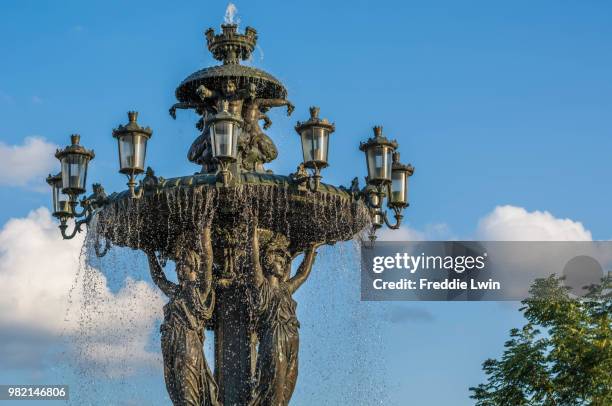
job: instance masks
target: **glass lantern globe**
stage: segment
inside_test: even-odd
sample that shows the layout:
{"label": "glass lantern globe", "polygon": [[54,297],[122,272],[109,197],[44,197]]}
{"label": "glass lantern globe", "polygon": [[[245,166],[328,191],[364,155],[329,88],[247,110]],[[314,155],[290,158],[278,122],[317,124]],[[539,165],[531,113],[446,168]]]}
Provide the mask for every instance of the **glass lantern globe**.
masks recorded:
{"label": "glass lantern globe", "polygon": [[242,119],[224,110],[212,117],[209,122],[212,150],[212,156],[221,162],[233,162],[237,159],[238,151],[238,143],[242,127]]}
{"label": "glass lantern globe", "polygon": [[307,121],[302,123],[298,122],[295,128],[297,133],[300,135],[303,155],[303,163],[306,168],[315,169],[320,169],[328,166],[329,137],[335,130],[335,125],[326,119],[319,119],[319,107],[311,107],[310,112],[311,118]]}
{"label": "glass lantern globe", "polygon": [[397,147],[397,142],[389,140],[382,135],[382,127],[376,126],[374,129],[375,136],[360,144],[360,150],[364,151],[366,156],[366,161],[368,172],[368,183],[375,185],[385,185],[391,183],[392,161],[392,155]]}
{"label": "glass lantern globe", "polygon": [[62,191],[73,198],[85,192],[88,164],[95,156],[93,150],[88,150],[79,144],[81,137],[77,134],[71,135],[71,145],[62,150],[58,150],[55,155],[60,161],[61,167]]}
{"label": "glass lantern globe", "polygon": [[132,176],[140,174],[144,172],[146,155],[147,142],[151,138],[153,131],[148,127],[141,127],[137,122],[138,112],[130,111],[128,114],[129,123],[125,125],[121,125],[117,128],[113,130],[113,137],[117,139],[118,145],[119,162],[120,166],[119,172],[126,175]]}
{"label": "glass lantern globe", "polygon": [[409,177],[413,175],[415,169],[410,165],[405,165],[400,163],[400,156],[398,151],[393,154],[392,173],[392,181],[389,186],[389,191],[388,206],[392,208],[404,208],[409,205],[408,198],[408,185]]}
{"label": "glass lantern globe", "polygon": [[72,216],[72,208],[70,204],[70,196],[62,192],[63,186],[61,172],[54,176],[49,175],[46,180],[52,189],[52,201],[53,211],[52,215],[57,218],[67,218]]}

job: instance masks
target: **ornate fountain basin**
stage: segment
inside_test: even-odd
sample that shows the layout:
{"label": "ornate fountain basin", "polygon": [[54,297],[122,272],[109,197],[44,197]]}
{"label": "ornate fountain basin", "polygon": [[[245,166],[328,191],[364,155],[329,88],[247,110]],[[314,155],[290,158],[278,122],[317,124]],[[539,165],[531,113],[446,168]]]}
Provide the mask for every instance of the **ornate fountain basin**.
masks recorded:
{"label": "ornate fountain basin", "polygon": [[131,199],[127,191],[111,195],[106,205],[98,212],[95,233],[107,239],[114,245],[140,249],[148,248],[169,253],[177,238],[186,233],[198,233],[206,222],[212,220],[214,230],[234,230],[234,239],[247,241],[247,224],[257,215],[258,227],[268,229],[288,237],[293,251],[299,251],[310,243],[321,241],[331,244],[351,239],[369,224],[368,210],[362,201],[355,199],[347,189],[321,184],[317,192],[304,191],[289,177],[263,173],[243,172],[239,184],[235,186],[225,186],[217,184],[215,175],[205,174],[169,179],[160,179],[157,184],[146,187],[144,196],[139,199]]}

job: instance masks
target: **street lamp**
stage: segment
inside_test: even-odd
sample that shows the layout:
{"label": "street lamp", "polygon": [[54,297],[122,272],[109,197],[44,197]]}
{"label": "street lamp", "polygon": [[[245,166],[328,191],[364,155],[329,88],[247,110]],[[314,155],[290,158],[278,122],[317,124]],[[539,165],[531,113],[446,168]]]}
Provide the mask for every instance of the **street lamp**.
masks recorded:
{"label": "street lamp", "polygon": [[238,141],[241,134],[243,120],[238,116],[228,112],[228,101],[222,101],[223,110],[210,118],[208,121],[210,131],[212,147],[212,156],[220,163],[218,175],[223,184],[227,185],[231,178],[231,174],[228,169],[228,165],[237,160],[238,150]]}
{"label": "street lamp", "polygon": [[70,200],[73,210],[76,205],[78,195],[84,193],[86,188],[86,181],[88,165],[89,161],[93,159],[95,155],[93,150],[88,150],[79,144],[80,140],[80,135],[74,133],[71,137],[71,144],[62,150],[58,150],[55,155],[58,160],[60,160],[61,166],[62,192],[70,196]]}
{"label": "street lamp", "polygon": [[393,209],[404,209],[409,205],[408,198],[408,183],[409,177],[413,175],[414,171],[414,167],[410,164],[406,165],[400,163],[400,153],[398,152],[393,153],[392,172],[392,180],[389,186],[389,195],[388,206]]}
{"label": "street lamp", "polygon": [[[410,165],[404,165],[399,162],[400,154],[396,151],[400,145],[394,140],[390,140],[383,136],[382,126],[374,126],[374,137],[360,144],[360,150],[365,153],[368,173],[367,180],[368,184],[362,193],[370,210],[372,226],[370,233],[370,240],[376,240],[375,232],[385,224],[391,229],[399,229],[403,217],[402,212],[408,205],[408,179],[414,172],[414,168]],[[387,206],[394,212],[395,223],[391,223],[382,207],[385,198],[387,198]]]}
{"label": "street lamp", "polygon": [[73,212],[70,203],[70,197],[62,191],[63,187],[61,172],[54,176],[50,174],[46,180],[48,184],[52,187],[52,201],[53,211],[52,215],[58,219],[67,218],[71,217]]}
{"label": "street lamp", "polygon": [[[57,150],[55,155],[61,165],[61,172],[55,176],[48,176],[47,183],[53,187],[53,202],[54,210],[53,215],[60,220],[59,228],[64,239],[70,239],[80,232],[83,224],[88,224],[92,217],[96,208],[103,202],[103,191],[100,187],[91,197],[82,199],[80,203],[83,209],[81,212],[77,212],[78,196],[85,193],[88,165],[95,155],[93,150],[89,150],[79,144],[81,137],[77,134],[72,134],[70,145],[61,150]],[[75,219],[74,229],[71,233],[67,233],[67,221],[71,218]]]}
{"label": "street lamp", "polygon": [[311,191],[316,191],[319,187],[321,176],[319,170],[328,167],[329,135],[335,131],[335,125],[326,119],[319,119],[319,108],[314,106],[310,108],[310,119],[305,122],[298,122],[295,128],[296,132],[300,135],[303,155],[303,163],[304,167],[312,170],[314,174],[310,177],[315,181],[312,186],[310,182],[306,183]]}
{"label": "street lamp", "polygon": [[119,172],[129,177],[128,184],[131,198],[138,198],[142,197],[143,189],[142,187],[137,194],[135,191],[136,184],[135,177],[144,172],[147,142],[151,137],[153,132],[149,127],[143,128],[137,122],[138,112],[129,110],[128,115],[129,122],[125,125],[119,125],[119,127],[113,130],[113,137],[117,139],[118,143],[119,162],[120,166]]}
{"label": "street lamp", "polygon": [[385,138],[382,133],[382,126],[374,126],[374,132],[375,136],[360,144],[360,150],[365,151],[368,174],[368,183],[375,185],[387,185],[391,180],[392,158],[392,153],[397,149],[398,145],[396,141]]}

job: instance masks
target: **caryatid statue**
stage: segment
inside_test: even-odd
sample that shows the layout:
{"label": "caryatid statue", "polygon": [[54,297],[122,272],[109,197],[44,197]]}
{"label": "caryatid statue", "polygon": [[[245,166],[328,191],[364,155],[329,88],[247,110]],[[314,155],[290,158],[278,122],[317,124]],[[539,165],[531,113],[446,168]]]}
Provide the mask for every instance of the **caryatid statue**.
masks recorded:
{"label": "caryatid statue", "polygon": [[188,248],[187,241],[177,241],[174,257],[178,279],[178,284],[172,282],[167,279],[160,264],[152,250],[147,251],[151,275],[154,282],[170,300],[164,307],[164,321],[161,327],[161,341],[166,387],[174,406],[219,406],[217,385],[205,359],[203,348],[205,327],[213,315],[215,304],[215,296],[212,276],[213,258],[210,230],[210,224],[204,228],[202,239],[202,254],[197,250]]}
{"label": "caryatid statue", "polygon": [[[299,324],[296,313],[297,302],[291,296],[307,279],[312,269],[316,254],[316,248],[321,244],[313,244],[305,252],[303,261],[294,276],[290,276],[292,256],[288,252],[289,243],[285,236],[266,230],[259,230],[255,222],[252,232],[252,276],[251,285],[257,337],[259,341],[256,370],[256,383],[249,406],[287,406],[291,398],[297,381],[298,372]],[[260,248],[260,237],[267,233],[267,239]]]}
{"label": "caryatid statue", "polygon": [[290,101],[283,99],[276,99],[256,98],[251,96],[243,103],[242,112],[242,117],[244,121],[243,135],[239,144],[239,152],[242,165],[245,169],[254,171],[263,172],[263,164],[276,159],[278,152],[276,147],[270,137],[263,132],[259,125],[259,120],[264,120],[264,129],[268,129],[271,126],[272,122],[266,113],[270,108],[277,107],[287,106],[287,115],[290,116],[295,107]]}

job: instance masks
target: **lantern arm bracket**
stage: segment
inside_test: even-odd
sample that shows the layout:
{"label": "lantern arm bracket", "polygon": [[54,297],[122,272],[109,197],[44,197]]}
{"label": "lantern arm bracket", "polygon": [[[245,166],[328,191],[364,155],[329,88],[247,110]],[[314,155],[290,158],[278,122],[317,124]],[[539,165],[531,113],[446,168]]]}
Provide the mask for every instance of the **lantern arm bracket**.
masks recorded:
{"label": "lantern arm bracket", "polygon": [[136,182],[134,174],[130,174],[129,176],[128,174],[128,180],[129,178],[127,185],[129,190],[130,198],[135,199],[139,199],[143,197],[144,195],[144,189],[145,189],[143,181]]}
{"label": "lantern arm bracket", "polygon": [[95,211],[89,209],[87,216],[83,219],[75,221],[74,228],[71,233],[67,233],[66,231],[68,227],[67,222],[67,218],[61,218],[59,226],[63,239],[71,239],[75,237],[78,232],[79,234],[82,230],[82,225],[86,225],[90,222],[93,217]]}
{"label": "lantern arm bracket", "polygon": [[[63,239],[71,239],[75,237],[77,233],[81,233],[83,225],[88,225],[91,220],[101,207],[102,207],[108,202],[108,198],[102,186],[96,183],[97,184],[93,184],[93,193],[89,196],[81,200],[80,204],[83,209],[81,212],[76,212],[76,208],[77,204],[76,200],[71,201],[73,215],[71,217],[75,219],[74,229],[69,234],[67,231],[68,227],[67,223],[68,217],[60,218],[60,224],[59,226]],[[105,254],[109,247],[107,242],[107,246],[101,256]],[[96,246],[96,253],[98,252],[98,248]],[[76,219],[83,217],[85,217],[79,220]]]}
{"label": "lantern arm bracket", "polygon": [[238,177],[233,174],[230,165],[230,161],[223,159],[216,158],[218,165],[218,171],[216,175],[216,179],[219,184],[225,187],[231,186],[234,183],[238,182]]}
{"label": "lantern arm bracket", "polygon": [[384,222],[385,222],[386,226],[393,230],[396,230],[400,228],[403,217],[402,213],[402,209],[400,208],[393,207],[392,209],[394,213],[395,224],[390,222],[388,217],[387,212],[382,213]]}
{"label": "lantern arm bracket", "polygon": [[77,212],[76,207],[77,209],[78,202],[74,201],[75,202],[71,202],[72,208],[73,217],[79,218],[82,217],[86,216],[90,208],[89,203],[86,199],[82,200],[80,204],[83,209],[79,212]]}
{"label": "lantern arm bracket", "polygon": [[313,174],[309,176],[306,185],[309,191],[314,193],[314,192],[318,191],[322,177],[320,174],[320,170],[319,168],[315,166],[313,170]]}
{"label": "lantern arm bracket", "polygon": [[289,176],[294,183],[298,184],[298,188],[302,190],[306,190],[313,193],[318,191],[322,177],[320,174],[320,168],[314,166],[313,171],[313,175],[309,174],[303,163],[298,165],[295,173],[291,173]]}
{"label": "lantern arm bracket", "polygon": [[369,208],[377,210],[381,208],[386,194],[384,190],[384,186],[375,186],[370,184],[365,187],[359,192],[359,196],[363,198]]}

